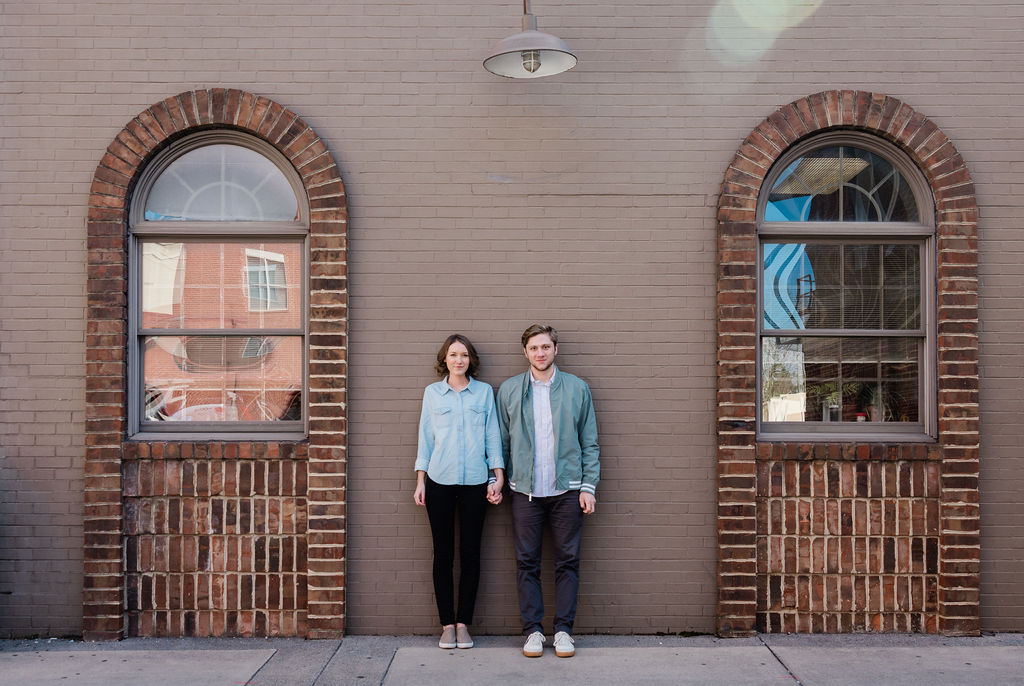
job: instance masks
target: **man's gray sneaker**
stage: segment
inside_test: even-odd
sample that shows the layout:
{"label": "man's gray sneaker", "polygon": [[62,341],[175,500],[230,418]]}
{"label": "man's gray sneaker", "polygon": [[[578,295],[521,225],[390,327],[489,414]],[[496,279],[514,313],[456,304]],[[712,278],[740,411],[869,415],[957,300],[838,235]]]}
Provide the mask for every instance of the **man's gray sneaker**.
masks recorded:
{"label": "man's gray sneaker", "polygon": [[457,647],[461,649],[468,649],[474,647],[474,642],[470,635],[466,626],[456,626],[456,637]]}
{"label": "man's gray sneaker", "polygon": [[574,640],[567,632],[561,631],[555,634],[553,643],[555,650],[557,656],[563,658],[573,657],[574,653]]}
{"label": "man's gray sneaker", "polygon": [[438,644],[441,649],[452,649],[457,647],[456,631],[454,626],[447,626],[449,627],[444,627]]}
{"label": "man's gray sneaker", "polygon": [[534,658],[541,657],[543,653],[543,647],[546,640],[543,634],[539,631],[535,631],[528,636],[522,650],[524,656]]}

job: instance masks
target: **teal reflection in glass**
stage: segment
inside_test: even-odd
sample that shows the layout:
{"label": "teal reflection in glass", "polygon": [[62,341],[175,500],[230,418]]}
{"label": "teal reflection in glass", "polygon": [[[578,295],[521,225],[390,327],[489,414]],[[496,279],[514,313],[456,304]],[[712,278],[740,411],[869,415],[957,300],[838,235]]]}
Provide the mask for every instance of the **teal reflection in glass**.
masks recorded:
{"label": "teal reflection in glass", "polygon": [[785,330],[805,328],[804,313],[806,312],[811,294],[815,289],[815,280],[814,271],[806,251],[807,245],[800,243],[765,243],[762,247],[763,252],[762,291],[764,300],[763,305],[763,328],[768,329],[781,329]]}

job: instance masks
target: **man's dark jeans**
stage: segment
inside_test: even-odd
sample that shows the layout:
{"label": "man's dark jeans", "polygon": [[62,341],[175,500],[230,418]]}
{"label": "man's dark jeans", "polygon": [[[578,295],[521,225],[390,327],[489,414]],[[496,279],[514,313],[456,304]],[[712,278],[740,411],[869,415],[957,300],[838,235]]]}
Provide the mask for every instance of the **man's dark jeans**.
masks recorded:
{"label": "man's dark jeans", "polygon": [[572,632],[576,613],[579,582],[579,556],[583,517],[578,491],[571,490],[561,495],[537,498],[514,492],[512,496],[514,535],[517,560],[517,575],[518,595],[524,635],[541,630],[544,611],[540,574],[543,533],[545,522],[549,523],[552,533],[555,568],[556,610],[554,621],[554,631]]}

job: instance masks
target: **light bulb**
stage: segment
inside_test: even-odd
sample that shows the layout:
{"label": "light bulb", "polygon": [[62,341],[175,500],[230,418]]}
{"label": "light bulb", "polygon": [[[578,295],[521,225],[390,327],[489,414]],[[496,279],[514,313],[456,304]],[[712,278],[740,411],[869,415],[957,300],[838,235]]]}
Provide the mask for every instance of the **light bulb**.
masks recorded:
{"label": "light bulb", "polygon": [[530,73],[535,73],[541,66],[540,52],[535,50],[530,50],[521,52],[522,64],[523,68]]}

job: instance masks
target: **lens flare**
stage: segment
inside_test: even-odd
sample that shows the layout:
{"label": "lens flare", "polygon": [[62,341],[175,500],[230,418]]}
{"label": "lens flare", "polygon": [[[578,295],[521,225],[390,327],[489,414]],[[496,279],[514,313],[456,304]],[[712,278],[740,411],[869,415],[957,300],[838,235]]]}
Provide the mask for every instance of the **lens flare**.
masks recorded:
{"label": "lens flare", "polygon": [[760,59],[772,46],[781,33],[800,24],[814,13],[821,5],[824,0],[721,0],[712,10],[708,20],[706,39],[708,49],[717,56],[720,61],[727,64],[746,64]]}

